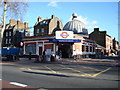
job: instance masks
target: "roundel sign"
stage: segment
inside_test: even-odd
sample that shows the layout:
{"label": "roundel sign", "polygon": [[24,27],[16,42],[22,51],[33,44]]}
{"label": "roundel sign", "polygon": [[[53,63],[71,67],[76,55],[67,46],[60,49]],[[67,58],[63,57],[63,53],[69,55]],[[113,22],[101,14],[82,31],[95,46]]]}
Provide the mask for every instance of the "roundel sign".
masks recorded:
{"label": "roundel sign", "polygon": [[73,32],[71,31],[56,31],[56,39],[73,39]]}
{"label": "roundel sign", "polygon": [[63,38],[66,38],[70,35],[66,32],[63,32],[59,35]]}

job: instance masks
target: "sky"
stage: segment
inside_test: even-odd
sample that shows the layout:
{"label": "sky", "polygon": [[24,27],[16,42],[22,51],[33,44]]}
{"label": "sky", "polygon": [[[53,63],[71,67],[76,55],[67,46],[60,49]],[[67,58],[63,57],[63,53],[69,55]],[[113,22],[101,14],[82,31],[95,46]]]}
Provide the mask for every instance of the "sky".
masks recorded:
{"label": "sky", "polygon": [[[59,18],[62,21],[63,25],[64,26],[67,22],[71,20],[72,16],[73,13],[77,13],[78,17],[78,19],[85,23],[88,29],[88,32],[91,33],[94,29],[94,27],[99,27],[100,29],[100,31],[102,31],[106,30],[108,35],[109,35],[113,38],[115,37],[117,41],[118,39],[118,2],[59,2],[57,0],[46,2],[28,2],[29,6],[27,9],[27,11],[24,15],[24,21],[28,21],[29,23],[29,27],[35,27],[34,26],[36,22],[38,16],[42,17],[42,19],[49,18],[51,18],[51,15],[55,15],[54,16]],[[33,28],[31,30],[31,35],[33,32]]]}

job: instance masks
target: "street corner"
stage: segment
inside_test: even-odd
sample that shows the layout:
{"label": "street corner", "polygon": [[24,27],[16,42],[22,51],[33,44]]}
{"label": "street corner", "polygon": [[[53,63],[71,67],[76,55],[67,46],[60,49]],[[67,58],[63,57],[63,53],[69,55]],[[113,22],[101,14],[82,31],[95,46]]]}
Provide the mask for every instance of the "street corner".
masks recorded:
{"label": "street corner", "polygon": [[2,86],[2,90],[39,90],[36,88],[25,84],[18,82],[13,81],[15,82],[11,81],[2,80],[1,78]]}

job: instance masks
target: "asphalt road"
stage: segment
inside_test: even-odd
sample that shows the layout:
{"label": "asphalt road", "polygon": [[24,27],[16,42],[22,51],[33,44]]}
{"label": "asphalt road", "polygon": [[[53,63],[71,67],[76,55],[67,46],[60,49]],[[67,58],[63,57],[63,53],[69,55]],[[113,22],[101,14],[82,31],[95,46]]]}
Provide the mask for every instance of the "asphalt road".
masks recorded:
{"label": "asphalt road", "polygon": [[11,82],[15,82],[24,84],[32,87],[41,88],[118,88],[118,82],[120,81],[118,78],[118,67],[107,66],[99,65],[87,65],[63,64],[42,64],[38,63],[28,64],[21,64],[9,62],[10,63],[5,63],[1,64],[2,66],[2,80],[5,80]]}

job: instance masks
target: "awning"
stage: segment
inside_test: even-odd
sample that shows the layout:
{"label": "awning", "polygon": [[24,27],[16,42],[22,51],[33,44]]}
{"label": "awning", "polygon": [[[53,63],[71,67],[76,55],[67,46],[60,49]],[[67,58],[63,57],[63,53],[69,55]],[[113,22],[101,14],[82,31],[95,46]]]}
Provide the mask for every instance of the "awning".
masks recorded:
{"label": "awning", "polygon": [[81,42],[81,40],[77,39],[49,39],[49,42]]}

